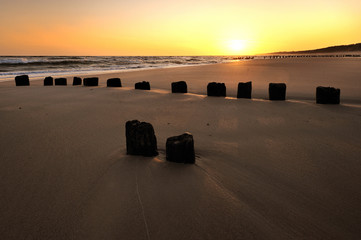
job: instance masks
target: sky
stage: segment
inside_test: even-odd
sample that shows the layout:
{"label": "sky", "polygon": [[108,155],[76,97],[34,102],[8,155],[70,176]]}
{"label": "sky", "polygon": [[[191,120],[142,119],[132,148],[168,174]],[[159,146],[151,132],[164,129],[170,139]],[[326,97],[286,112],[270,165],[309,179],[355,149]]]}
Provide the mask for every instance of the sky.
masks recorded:
{"label": "sky", "polygon": [[159,55],[241,55],[258,54],[282,51],[291,51],[312,49],[361,42],[361,0],[271,0],[128,0],[11,0],[0,0],[0,55],[110,55],[114,56]]}

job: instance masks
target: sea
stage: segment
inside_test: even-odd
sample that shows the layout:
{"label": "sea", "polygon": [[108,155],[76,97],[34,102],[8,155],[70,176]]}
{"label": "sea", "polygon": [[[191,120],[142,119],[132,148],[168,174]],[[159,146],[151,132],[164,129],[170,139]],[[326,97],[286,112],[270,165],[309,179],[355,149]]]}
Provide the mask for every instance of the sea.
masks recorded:
{"label": "sea", "polygon": [[0,56],[0,81],[8,81],[13,80],[15,76],[24,74],[29,75],[30,78],[36,78],[49,76],[72,75],[76,75],[98,73],[106,73],[122,71],[132,71],[145,69],[177,67],[222,63],[249,59],[249,57],[221,56]]}

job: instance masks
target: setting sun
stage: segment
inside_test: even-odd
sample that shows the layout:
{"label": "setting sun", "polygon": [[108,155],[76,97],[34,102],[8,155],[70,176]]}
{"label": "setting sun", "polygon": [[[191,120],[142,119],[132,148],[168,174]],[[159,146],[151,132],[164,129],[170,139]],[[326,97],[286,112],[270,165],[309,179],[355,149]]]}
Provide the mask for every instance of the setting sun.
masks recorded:
{"label": "setting sun", "polygon": [[228,47],[232,52],[232,54],[239,54],[240,52],[241,51],[245,49],[245,41],[241,40],[230,40],[228,43]]}

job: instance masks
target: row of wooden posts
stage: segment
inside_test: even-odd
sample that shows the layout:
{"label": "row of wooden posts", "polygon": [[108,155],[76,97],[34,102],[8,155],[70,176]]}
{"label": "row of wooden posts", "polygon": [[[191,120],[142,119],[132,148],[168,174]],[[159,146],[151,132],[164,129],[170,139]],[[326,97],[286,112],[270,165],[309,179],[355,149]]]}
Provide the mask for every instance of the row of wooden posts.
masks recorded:
{"label": "row of wooden posts", "polygon": [[[316,103],[323,104],[340,104],[340,90],[332,87],[324,87],[320,86],[316,88]],[[269,100],[286,100],[286,83],[269,83]],[[207,86],[207,96],[211,96],[226,97],[226,85],[223,83],[210,82]],[[252,99],[252,82],[240,82],[238,85],[237,98],[245,98]],[[187,83],[184,81],[179,81],[171,83],[172,93],[187,93]],[[58,78],[46,77],[44,80],[44,86],[59,85],[67,85],[67,78]],[[28,75],[15,76],[16,86],[29,86],[30,84]],[[89,78],[83,78],[83,86],[98,86],[99,80],[96,76]],[[120,78],[111,78],[107,80],[107,87],[122,87],[121,80]],[[135,83],[135,89],[150,90],[150,83],[145,81],[141,82]],[[73,77],[73,85],[82,85],[82,79],[78,77]]]}

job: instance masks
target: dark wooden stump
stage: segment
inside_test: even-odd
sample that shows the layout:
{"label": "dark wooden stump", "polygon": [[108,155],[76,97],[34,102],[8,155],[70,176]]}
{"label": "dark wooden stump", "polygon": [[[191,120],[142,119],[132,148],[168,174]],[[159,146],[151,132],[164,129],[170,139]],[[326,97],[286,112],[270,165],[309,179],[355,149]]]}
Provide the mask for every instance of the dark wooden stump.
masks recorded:
{"label": "dark wooden stump", "polygon": [[145,81],[141,82],[135,83],[135,89],[146,90],[150,90],[150,83]]}
{"label": "dark wooden stump", "polygon": [[270,83],[269,86],[269,100],[285,100],[286,98],[286,84],[284,83]]}
{"label": "dark wooden stump", "polygon": [[139,122],[138,120],[126,121],[126,138],[127,154],[132,155],[136,155],[149,156],[149,157],[158,155],[157,146],[157,140],[154,131],[153,126],[149,123],[143,122]]}
{"label": "dark wooden stump", "polygon": [[55,78],[55,85],[62,86],[66,86],[67,84],[67,79],[65,78]]}
{"label": "dark wooden stump", "polygon": [[121,80],[120,78],[111,78],[107,80],[107,87],[122,87]]}
{"label": "dark wooden stump", "polygon": [[74,77],[73,80],[73,86],[80,85],[82,85],[82,79],[79,77]]}
{"label": "dark wooden stump", "polygon": [[83,85],[86,86],[98,86],[99,79],[97,78],[99,77],[92,77],[90,78],[84,78],[83,81]]}
{"label": "dark wooden stump", "polygon": [[184,81],[177,81],[179,82],[175,82],[171,83],[172,93],[187,93],[187,83]]}
{"label": "dark wooden stump", "polygon": [[239,82],[238,85],[237,98],[246,98],[251,99],[252,91],[252,82]]}
{"label": "dark wooden stump", "polygon": [[166,157],[167,161],[175,162],[180,163],[195,163],[195,158],[194,143],[193,136],[189,133],[185,133],[181,135],[168,138],[166,144]]}
{"label": "dark wooden stump", "polygon": [[44,82],[44,86],[53,86],[53,77],[49,76],[47,77],[45,77]]}
{"label": "dark wooden stump", "polygon": [[226,87],[224,83],[220,83],[212,82],[207,84],[207,95],[209,96],[226,97]]}
{"label": "dark wooden stump", "polygon": [[340,102],[340,89],[338,89],[331,87],[324,87],[320,86],[316,88],[316,103],[321,104],[339,104]]}
{"label": "dark wooden stump", "polygon": [[28,75],[23,75],[19,76],[16,76],[15,78],[15,82],[16,86],[29,86],[30,84]]}

